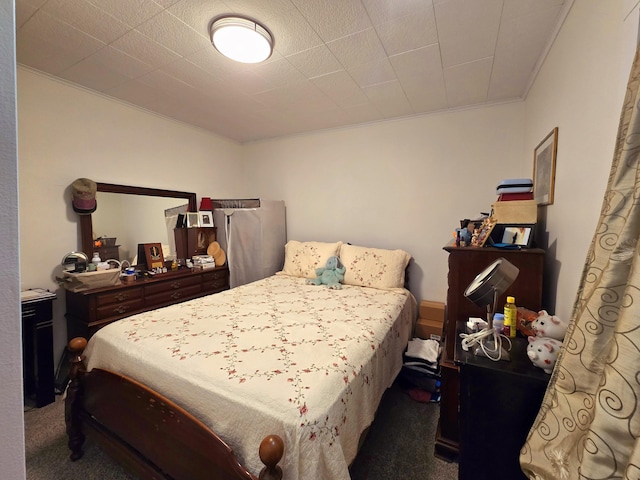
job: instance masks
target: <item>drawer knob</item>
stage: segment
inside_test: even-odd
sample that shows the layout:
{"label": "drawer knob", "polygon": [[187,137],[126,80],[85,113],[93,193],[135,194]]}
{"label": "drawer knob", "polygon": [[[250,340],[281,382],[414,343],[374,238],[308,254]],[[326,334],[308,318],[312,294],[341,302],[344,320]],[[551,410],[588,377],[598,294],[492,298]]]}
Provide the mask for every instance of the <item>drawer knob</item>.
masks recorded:
{"label": "drawer knob", "polygon": [[179,281],[176,281],[172,283],[171,286],[174,289],[176,289],[180,288],[181,284]]}
{"label": "drawer knob", "polygon": [[121,305],[114,309],[114,311],[115,313],[122,314],[126,312],[127,310],[127,308],[125,306]]}
{"label": "drawer knob", "polygon": [[174,299],[178,299],[182,296],[180,292],[174,292],[173,294],[172,292],[171,298]]}
{"label": "drawer knob", "polygon": [[119,301],[122,301],[129,297],[128,296],[128,295],[124,293],[118,293],[115,298]]}

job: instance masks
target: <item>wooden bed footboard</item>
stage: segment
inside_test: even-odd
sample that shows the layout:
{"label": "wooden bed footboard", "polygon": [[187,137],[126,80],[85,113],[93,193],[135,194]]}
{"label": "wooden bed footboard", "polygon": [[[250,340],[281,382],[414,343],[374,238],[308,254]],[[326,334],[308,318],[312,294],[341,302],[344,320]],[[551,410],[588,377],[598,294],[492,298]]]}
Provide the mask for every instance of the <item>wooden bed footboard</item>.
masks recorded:
{"label": "wooden bed footboard", "polygon": [[129,470],[145,479],[188,480],[282,480],[282,471],[278,464],[284,454],[284,443],[278,435],[267,436],[259,447],[260,458],[265,466],[261,471],[258,479],[242,466],[229,446],[204,424],[181,407],[144,385],[126,376],[100,369],[86,370],[82,353],[87,344],[85,338],[75,338],[68,343],[71,354],[70,380],[65,401],[65,418],[71,461],[82,458],[85,434],[95,438],[107,452]]}

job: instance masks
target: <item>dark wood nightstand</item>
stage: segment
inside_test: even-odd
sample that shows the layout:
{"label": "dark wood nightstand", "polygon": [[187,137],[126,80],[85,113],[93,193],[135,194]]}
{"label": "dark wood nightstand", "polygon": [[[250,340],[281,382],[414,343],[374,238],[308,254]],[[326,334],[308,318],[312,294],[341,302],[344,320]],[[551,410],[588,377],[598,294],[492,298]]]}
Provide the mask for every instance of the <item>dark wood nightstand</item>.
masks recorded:
{"label": "dark wood nightstand", "polygon": [[[460,371],[460,432],[459,479],[482,480],[506,479],[511,480],[526,479],[519,466],[519,454],[540,407],[550,376],[532,364],[526,354],[527,339],[523,337],[512,338],[511,361],[493,361],[464,351],[457,339],[454,360]],[[463,331],[464,322],[458,322],[458,332]]]}
{"label": "dark wood nightstand", "polygon": [[444,330],[443,349],[440,362],[441,374],[441,392],[440,415],[435,443],[435,455],[448,460],[455,460],[459,452],[459,444],[461,440],[459,412],[459,365],[454,362],[457,321],[472,317],[486,318],[486,310],[478,307],[464,296],[465,289],[482,270],[502,256],[519,268],[520,272],[515,281],[498,300],[498,305],[504,305],[507,295],[515,295],[517,305],[536,311],[542,309],[542,297],[545,251],[540,249],[505,250],[488,247],[479,248],[469,247],[456,247],[450,244],[443,248],[449,255],[448,289],[446,307],[447,312]]}
{"label": "dark wood nightstand", "polygon": [[23,377],[24,400],[32,399],[37,407],[42,407],[55,401],[55,372],[53,356],[53,323],[52,304],[57,295],[40,289],[22,292],[21,308],[22,316]]}

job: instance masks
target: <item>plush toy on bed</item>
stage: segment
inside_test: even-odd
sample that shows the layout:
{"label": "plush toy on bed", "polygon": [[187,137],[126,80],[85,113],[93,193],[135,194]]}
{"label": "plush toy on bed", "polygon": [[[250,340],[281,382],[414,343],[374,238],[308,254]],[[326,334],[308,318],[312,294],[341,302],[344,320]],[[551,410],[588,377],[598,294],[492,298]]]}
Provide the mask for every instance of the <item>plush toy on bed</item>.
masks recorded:
{"label": "plush toy on bed", "polygon": [[312,279],[307,279],[307,284],[320,285],[325,285],[329,288],[334,289],[342,289],[341,281],[344,279],[344,274],[346,269],[342,264],[337,256],[332,256],[328,258],[325,267],[315,269],[316,278]]}

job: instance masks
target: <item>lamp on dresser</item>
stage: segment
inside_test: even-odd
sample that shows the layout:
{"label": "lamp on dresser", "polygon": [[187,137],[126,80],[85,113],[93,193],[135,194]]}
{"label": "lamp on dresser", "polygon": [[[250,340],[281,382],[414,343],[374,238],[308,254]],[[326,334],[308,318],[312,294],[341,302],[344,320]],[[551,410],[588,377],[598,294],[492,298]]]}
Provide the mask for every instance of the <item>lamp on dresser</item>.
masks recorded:
{"label": "lamp on dresser", "polygon": [[493,318],[496,311],[499,297],[513,284],[519,273],[519,269],[505,258],[502,257],[496,260],[475,277],[464,292],[465,297],[481,308],[486,308],[487,314],[487,326],[478,332],[464,336],[462,342],[463,349],[467,350],[471,346],[475,355],[484,356],[494,360],[510,360],[507,350],[502,345],[501,335],[496,332],[493,325]]}

